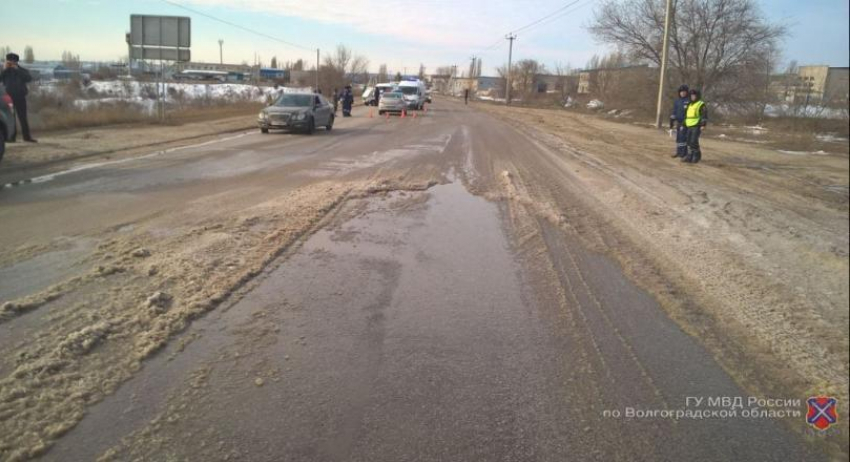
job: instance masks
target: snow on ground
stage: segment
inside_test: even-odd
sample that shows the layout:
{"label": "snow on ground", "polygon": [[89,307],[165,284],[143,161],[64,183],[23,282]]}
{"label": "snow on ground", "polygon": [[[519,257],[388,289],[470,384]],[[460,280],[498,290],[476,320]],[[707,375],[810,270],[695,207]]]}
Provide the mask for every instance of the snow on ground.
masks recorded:
{"label": "snow on ground", "polygon": [[827,142],[846,143],[850,140],[846,137],[837,136],[833,134],[827,133],[825,134],[819,134],[815,135],[816,139],[823,142]]}
{"label": "snow on ground", "polygon": [[794,107],[787,104],[781,104],[777,105],[769,104],[765,106],[765,115],[769,117],[780,117],[784,116],[801,117],[832,119],[842,119],[847,117],[847,111],[840,109],[814,105],[810,105],[805,107]]}
{"label": "snow on ground", "polygon": [[[176,83],[170,82],[165,85],[167,103],[172,104],[180,102],[205,101],[238,102],[267,102],[283,92],[295,92],[312,91],[308,88],[281,87],[277,90],[271,87],[232,83]],[[77,99],[72,103],[79,109],[89,109],[103,105],[125,103],[137,105],[143,110],[150,112],[155,110],[158,83],[153,82],[113,80],[109,81],[93,81],[81,88],[86,97]],[[57,94],[62,91],[62,87],[54,85],[41,85],[35,91],[44,94]]]}
{"label": "snow on ground", "polygon": [[814,151],[815,152],[809,151],[796,151],[782,150],[778,150],[779,153],[790,155],[804,156],[809,155],[827,155],[829,154],[822,150]]}

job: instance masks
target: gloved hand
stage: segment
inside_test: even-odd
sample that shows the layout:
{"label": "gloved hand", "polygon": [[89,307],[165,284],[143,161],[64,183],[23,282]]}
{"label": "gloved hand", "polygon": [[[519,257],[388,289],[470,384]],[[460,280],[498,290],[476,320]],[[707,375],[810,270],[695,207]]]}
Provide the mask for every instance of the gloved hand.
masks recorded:
{"label": "gloved hand", "polygon": [[673,138],[675,135],[675,130],[671,128],[668,132],[669,137]]}

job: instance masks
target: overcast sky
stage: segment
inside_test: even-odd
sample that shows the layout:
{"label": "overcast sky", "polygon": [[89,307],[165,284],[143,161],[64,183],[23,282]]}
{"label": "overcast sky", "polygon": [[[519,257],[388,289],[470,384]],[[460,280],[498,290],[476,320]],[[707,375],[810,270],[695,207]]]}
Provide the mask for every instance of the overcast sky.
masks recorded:
{"label": "overcast sky", "polygon": [[[111,60],[126,56],[124,33],[129,31],[129,14],[183,15],[192,17],[192,56],[195,61],[219,61],[218,39],[224,39],[225,62],[253,62],[255,53],[267,64],[276,55],[280,62],[302,58],[314,62],[316,48],[329,51],[341,42],[369,58],[373,72],[384,62],[393,71],[415,73],[422,62],[432,72],[437,66],[456,64],[463,70],[473,55],[483,58],[485,74],[492,74],[494,67],[506,62],[508,47],[504,35],[575,1],[551,0],[379,0],[173,0],[178,4],[283,40],[298,46],[281,43],[182,9],[163,0],[25,0],[3,8],[4,23],[0,32],[0,45],[8,45],[22,54],[24,46],[32,44],[37,59],[58,59],[65,49],[80,55],[82,60]],[[765,14],[772,21],[788,24],[791,34],[784,44],[784,60],[796,59],[801,64],[824,64],[847,67],[850,60],[848,33],[849,0],[758,0]],[[557,62],[583,68],[589,58],[607,51],[594,41],[586,29],[598,0],[579,0],[560,14],[536,26],[520,32],[514,48],[514,59],[535,58],[551,68]]]}

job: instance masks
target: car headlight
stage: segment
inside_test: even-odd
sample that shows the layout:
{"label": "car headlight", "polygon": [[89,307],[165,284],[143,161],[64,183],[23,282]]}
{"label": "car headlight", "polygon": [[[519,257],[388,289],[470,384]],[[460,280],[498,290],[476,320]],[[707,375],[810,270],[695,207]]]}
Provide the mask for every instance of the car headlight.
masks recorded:
{"label": "car headlight", "polygon": [[303,112],[302,112],[295,114],[294,117],[295,120],[303,120],[307,118],[307,114]]}
{"label": "car headlight", "polygon": [[266,113],[263,111],[261,111],[258,116],[259,119],[262,120],[266,120],[268,117],[267,113]]}

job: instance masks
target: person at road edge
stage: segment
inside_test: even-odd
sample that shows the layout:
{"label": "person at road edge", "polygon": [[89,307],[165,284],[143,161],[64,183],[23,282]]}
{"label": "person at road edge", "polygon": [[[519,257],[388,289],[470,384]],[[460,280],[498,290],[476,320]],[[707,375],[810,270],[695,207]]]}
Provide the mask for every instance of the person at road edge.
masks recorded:
{"label": "person at road edge", "polygon": [[687,143],[687,128],[684,124],[687,108],[690,101],[689,96],[689,89],[688,85],[684,84],[678,88],[677,98],[674,102],[672,112],[671,112],[669,125],[671,136],[673,135],[673,131],[675,128],[676,148],[675,154],[671,157],[686,157],[688,152]]}
{"label": "person at road edge", "polygon": [[[28,121],[26,97],[28,93],[27,85],[32,79],[30,72],[19,65],[19,55],[10,52],[6,57],[3,70],[0,73],[0,81],[4,86],[7,93],[11,97],[20,126],[24,141],[33,143],[38,142],[31,135]],[[17,141],[12,138],[12,142]]]}
{"label": "person at road edge", "polygon": [[352,89],[351,85],[346,85],[342,96],[343,112],[343,117],[350,117],[354,100]]}
{"label": "person at road edge", "polygon": [[686,111],[685,125],[687,129],[687,143],[689,152],[687,156],[682,159],[683,162],[694,163],[698,163],[701,159],[701,151],[699,141],[702,132],[705,128],[708,120],[706,104],[702,99],[701,91],[697,89],[691,89],[689,93],[690,97],[690,102]]}

